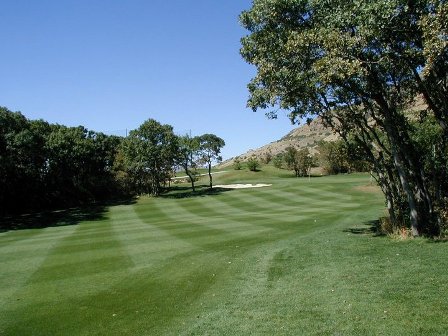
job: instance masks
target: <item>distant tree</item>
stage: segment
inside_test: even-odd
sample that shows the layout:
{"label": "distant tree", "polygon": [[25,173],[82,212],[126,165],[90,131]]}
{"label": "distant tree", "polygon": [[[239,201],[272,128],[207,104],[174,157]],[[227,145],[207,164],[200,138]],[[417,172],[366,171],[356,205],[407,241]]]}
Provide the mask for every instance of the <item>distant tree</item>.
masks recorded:
{"label": "distant tree", "polygon": [[236,170],[241,170],[242,168],[242,163],[239,157],[235,157],[237,158],[234,158],[233,163],[233,168]]}
{"label": "distant tree", "polygon": [[329,142],[321,141],[318,146],[319,156],[319,161],[321,166],[327,174],[336,174],[349,172],[350,167],[349,164],[347,148],[345,144],[342,140]]}
{"label": "distant tree", "polygon": [[267,151],[262,157],[262,160],[261,160],[263,164],[268,164],[270,163],[272,159],[272,155],[271,151]]}
{"label": "distant tree", "polygon": [[366,159],[362,149],[358,146],[356,142],[350,140],[348,137],[346,141],[340,140],[329,142],[321,141],[318,145],[319,157],[319,162],[321,166],[327,174],[334,174],[345,173],[355,171],[361,171],[365,172],[371,170],[372,166]]}
{"label": "distant tree", "polygon": [[161,190],[161,185],[169,176],[169,174],[176,161],[178,154],[178,138],[174,135],[172,126],[168,125],[163,125],[153,119],[149,119],[141,125],[138,129],[131,131],[129,135],[122,143],[122,148],[125,168],[133,183],[134,189],[137,193],[148,193],[156,196],[160,194]]}
{"label": "distant tree", "polygon": [[283,165],[283,160],[284,162],[283,155],[280,153],[273,157],[273,163],[274,167],[279,168],[277,169],[282,169]]}
{"label": "distant tree", "polygon": [[310,174],[310,170],[313,165],[313,157],[312,157],[308,148],[301,148],[297,153],[297,161],[299,169],[299,176],[306,176]]}
{"label": "distant tree", "polygon": [[189,178],[194,193],[195,189],[196,171],[197,167],[200,153],[200,141],[199,137],[192,137],[189,135],[179,136],[179,163]]}
{"label": "distant tree", "polygon": [[291,146],[286,148],[285,152],[283,154],[283,158],[288,169],[293,170],[296,177],[308,175],[311,168],[313,164],[313,160],[311,156],[308,148],[303,148],[299,150]]}
{"label": "distant tree", "polygon": [[209,185],[211,189],[213,187],[211,170],[213,162],[221,162],[223,158],[219,155],[221,150],[225,145],[225,141],[219,137],[213,134],[205,134],[198,137],[199,139],[199,144],[201,161],[206,164],[208,169],[209,181]]}
{"label": "distant tree", "polygon": [[252,171],[257,171],[260,166],[260,164],[258,160],[255,156],[253,156],[248,159],[246,164],[249,170]]}
{"label": "distant tree", "polygon": [[299,175],[298,157],[297,155],[298,151],[295,147],[289,146],[289,148],[288,146],[283,154],[283,158],[286,165],[287,169],[292,170],[294,171],[296,176],[298,177]]}

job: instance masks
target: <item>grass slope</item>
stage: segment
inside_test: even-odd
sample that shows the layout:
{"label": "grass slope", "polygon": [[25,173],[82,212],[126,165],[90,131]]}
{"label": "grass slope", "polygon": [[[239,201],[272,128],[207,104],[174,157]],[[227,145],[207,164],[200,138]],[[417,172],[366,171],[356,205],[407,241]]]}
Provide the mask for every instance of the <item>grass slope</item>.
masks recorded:
{"label": "grass slope", "polygon": [[445,297],[448,287],[448,245],[419,239],[404,242],[371,235],[369,223],[383,213],[383,202],[380,194],[362,192],[354,187],[368,183],[368,177],[360,175],[298,179],[275,177],[268,171],[253,173],[232,171],[215,177],[216,182],[273,183],[269,188],[220,191],[210,195],[204,193],[192,198],[181,189],[160,199],[142,198],[135,204],[114,206],[97,219],[68,226],[0,233],[0,335],[336,335],[374,335],[445,334],[448,329],[448,303]]}

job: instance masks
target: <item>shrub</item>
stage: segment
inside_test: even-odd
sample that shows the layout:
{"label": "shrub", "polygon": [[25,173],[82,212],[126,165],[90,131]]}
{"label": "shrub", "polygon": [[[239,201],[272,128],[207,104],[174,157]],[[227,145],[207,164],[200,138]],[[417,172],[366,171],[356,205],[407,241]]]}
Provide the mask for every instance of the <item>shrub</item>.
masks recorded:
{"label": "shrub", "polygon": [[242,165],[241,161],[238,157],[234,159],[233,164],[233,168],[236,170],[240,170],[242,169]]}
{"label": "shrub", "polygon": [[283,158],[282,154],[278,154],[272,159],[274,167],[279,168],[277,169],[282,169],[283,167]]}
{"label": "shrub", "polygon": [[255,156],[252,156],[252,157],[248,159],[247,164],[248,169],[251,171],[257,171],[260,166],[260,164],[258,160]]}
{"label": "shrub", "polygon": [[272,158],[272,153],[269,151],[265,153],[261,161],[265,164],[269,164],[271,162]]}

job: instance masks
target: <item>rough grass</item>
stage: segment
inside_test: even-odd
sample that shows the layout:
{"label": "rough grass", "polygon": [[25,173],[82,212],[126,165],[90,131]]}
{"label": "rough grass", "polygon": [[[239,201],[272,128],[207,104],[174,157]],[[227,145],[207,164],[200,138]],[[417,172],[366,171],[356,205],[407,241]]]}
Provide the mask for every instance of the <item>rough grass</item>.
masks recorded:
{"label": "rough grass", "polygon": [[195,195],[180,187],[170,195],[158,199],[142,198],[135,204],[112,206],[99,216],[71,225],[0,233],[0,335],[376,335],[445,334],[448,329],[448,303],[445,296],[448,289],[448,245],[421,239],[398,241],[375,235],[371,228],[375,220],[383,214],[383,202],[380,194],[362,190],[369,180],[365,175],[352,175],[303,179],[276,177],[267,170],[255,173],[231,171],[214,177],[215,183],[272,183],[273,187],[256,189],[217,190],[211,194],[202,189]]}

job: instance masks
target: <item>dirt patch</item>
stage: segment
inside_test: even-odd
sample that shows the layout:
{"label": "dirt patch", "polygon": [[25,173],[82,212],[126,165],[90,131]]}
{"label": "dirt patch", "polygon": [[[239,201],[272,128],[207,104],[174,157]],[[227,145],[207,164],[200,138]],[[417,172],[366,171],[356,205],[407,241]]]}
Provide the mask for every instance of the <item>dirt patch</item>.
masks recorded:
{"label": "dirt patch", "polygon": [[382,193],[381,189],[379,186],[375,185],[363,185],[361,186],[357,186],[353,188],[354,190],[371,193]]}

